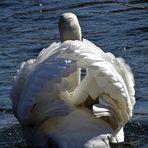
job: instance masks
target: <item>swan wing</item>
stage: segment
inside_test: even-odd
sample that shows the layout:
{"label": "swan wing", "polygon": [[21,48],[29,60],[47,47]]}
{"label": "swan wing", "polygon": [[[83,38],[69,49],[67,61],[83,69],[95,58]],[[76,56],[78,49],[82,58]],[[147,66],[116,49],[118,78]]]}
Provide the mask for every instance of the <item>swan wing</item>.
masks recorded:
{"label": "swan wing", "polygon": [[11,90],[10,97],[12,101],[12,108],[15,116],[17,117],[17,110],[18,104],[20,100],[20,96],[24,87],[26,81],[29,75],[34,69],[36,66],[37,65],[47,58],[49,55],[53,54],[55,49],[59,46],[60,42],[58,43],[55,42],[51,44],[48,48],[44,48],[40,53],[38,56],[37,60],[35,59],[31,59],[25,62],[22,62],[18,70],[17,71],[17,72],[13,79],[13,85]]}
{"label": "swan wing", "polygon": [[115,128],[120,129],[129,119],[132,115],[132,112],[134,104],[134,84],[133,75],[129,69],[129,66],[120,58],[116,58],[111,54],[102,52],[96,47],[85,40],[85,42],[75,41],[68,41],[64,42],[61,46],[61,57],[65,58],[67,57],[72,60],[76,60],[77,66],[81,68],[86,68],[87,72],[85,77],[78,87],[75,89],[74,94],[73,100],[69,100],[76,104],[80,104],[90,95],[93,100],[99,98],[99,104],[93,106],[93,110],[95,115],[99,117],[104,116],[110,116],[112,119],[112,123]]}
{"label": "swan wing", "polygon": [[34,68],[35,59],[31,59],[31,60],[26,61],[28,62],[22,62],[20,67],[17,71],[16,76],[14,76],[13,81],[13,85],[11,90],[10,97],[12,101],[12,107],[14,115],[17,117],[17,108],[20,100],[20,96],[22,92],[27,78],[31,72]]}
{"label": "swan wing", "polygon": [[56,52],[57,52],[57,48],[60,46],[60,42],[54,42],[47,48],[42,49],[38,56],[36,61],[36,65],[37,65],[42,62],[46,59],[52,55]]}
{"label": "swan wing", "polygon": [[[57,56],[61,53],[60,48],[58,43],[51,52],[50,50],[49,52],[44,49],[39,55],[34,64],[35,65],[33,69],[27,77],[24,84],[22,91],[20,93],[19,100],[17,108],[17,116],[20,122],[24,124],[32,124],[36,123],[39,124],[43,122],[45,120],[50,117],[67,115],[69,111],[69,107],[62,97],[67,97],[67,93],[60,95],[63,90],[63,92],[66,90],[72,91],[79,81],[80,73],[79,75],[79,70],[76,66],[76,62],[75,61],[66,59],[59,56]],[[71,83],[75,81],[78,81],[73,84]]]}
{"label": "swan wing", "polygon": [[[68,113],[68,106],[65,102],[64,97],[69,99],[71,104],[77,105],[85,101],[89,95],[90,97],[95,100],[99,97],[99,104],[93,106],[93,110],[95,115],[99,117],[102,116],[111,116],[116,122],[118,126],[127,122],[132,114],[132,110],[134,102],[133,75],[128,71],[128,67],[126,71],[121,67],[126,64],[124,64],[123,60],[116,58],[109,54],[104,53],[101,49],[97,47],[88,40],[84,40],[83,42],[79,41],[66,41],[63,43],[57,45],[55,44],[53,49],[50,51],[43,50],[39,55],[35,62],[36,64],[34,69],[28,76],[20,96],[20,100],[18,106],[17,114],[22,122],[30,122],[32,117],[33,113],[37,114],[38,118],[43,120],[50,116],[63,115]],[[87,71],[85,77],[79,85],[78,81],[73,87],[72,83],[74,78],[79,76],[78,68],[85,68]],[[124,71],[124,75],[121,75],[122,71]],[[129,78],[133,82],[128,82]],[[70,77],[75,73],[76,76]],[[131,102],[131,96],[133,97]],[[113,63],[110,61],[114,61]]]}

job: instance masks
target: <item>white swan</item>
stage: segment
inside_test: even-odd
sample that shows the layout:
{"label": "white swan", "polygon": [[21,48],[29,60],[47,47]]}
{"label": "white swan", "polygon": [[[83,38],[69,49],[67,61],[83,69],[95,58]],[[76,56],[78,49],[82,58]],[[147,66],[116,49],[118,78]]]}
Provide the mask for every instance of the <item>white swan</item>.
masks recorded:
{"label": "white swan", "polygon": [[[124,135],[123,128],[126,122],[132,117],[132,113],[135,102],[134,93],[135,95],[134,86],[134,78],[129,66],[124,61],[122,58],[115,58],[113,54],[109,53],[105,53],[98,47],[89,41],[81,38],[81,29],[76,16],[72,13],[64,13],[59,20],[59,26],[61,42],[54,42],[47,48],[42,50],[36,59],[32,59],[26,62],[23,62],[14,79],[14,84],[11,92],[11,96],[14,114],[21,124],[24,131],[24,135],[29,146],[39,146],[44,147],[53,146],[65,148],[86,147],[88,148],[93,147],[109,147],[109,142],[124,142]],[[82,68],[86,69],[86,74],[82,82],[80,77]]]}

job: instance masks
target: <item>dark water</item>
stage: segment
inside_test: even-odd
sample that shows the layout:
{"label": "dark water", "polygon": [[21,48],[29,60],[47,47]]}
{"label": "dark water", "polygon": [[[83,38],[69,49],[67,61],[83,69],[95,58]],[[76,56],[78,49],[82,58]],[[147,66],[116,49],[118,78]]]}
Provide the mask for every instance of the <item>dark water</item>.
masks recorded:
{"label": "dark water", "polygon": [[110,51],[116,55],[124,58],[131,67],[135,76],[136,86],[136,98],[138,101],[147,102],[148,96],[148,0],[94,0],[90,1],[86,0],[0,0],[0,120],[0,128],[12,124],[16,122],[11,113],[11,102],[9,98],[9,94],[11,87],[12,78],[14,75],[21,62],[36,57],[36,56],[42,48],[46,47],[54,41],[59,40],[59,36],[57,22],[60,15],[65,12],[74,12],[78,17],[82,28],[83,36],[102,48],[105,51]]}

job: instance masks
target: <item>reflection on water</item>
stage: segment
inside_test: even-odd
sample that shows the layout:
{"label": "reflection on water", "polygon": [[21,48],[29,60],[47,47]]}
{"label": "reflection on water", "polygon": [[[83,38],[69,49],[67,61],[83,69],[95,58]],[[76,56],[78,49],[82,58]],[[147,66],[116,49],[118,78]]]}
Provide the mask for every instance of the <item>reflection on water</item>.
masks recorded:
{"label": "reflection on water", "polygon": [[[148,4],[147,0],[97,0],[91,1],[75,0],[50,0],[52,1],[44,0],[23,0],[25,1],[17,0],[1,0],[0,3],[0,69],[0,108],[7,109],[11,108],[11,102],[9,99],[9,94],[11,87],[11,83],[12,77],[22,61],[35,57],[41,49],[48,46],[54,41],[59,39],[59,34],[57,30],[57,23],[59,15],[64,12],[73,12],[77,14],[79,18],[82,27],[83,37],[84,37],[92,41],[106,51],[110,51],[118,56],[122,56],[131,66],[135,76],[136,86],[136,96],[137,100],[142,101],[147,101],[148,95],[147,91],[148,89],[148,78],[147,80],[148,72],[148,51],[147,47],[148,43],[148,28],[147,24],[148,20]],[[4,118],[4,123],[7,122],[8,118]]]}

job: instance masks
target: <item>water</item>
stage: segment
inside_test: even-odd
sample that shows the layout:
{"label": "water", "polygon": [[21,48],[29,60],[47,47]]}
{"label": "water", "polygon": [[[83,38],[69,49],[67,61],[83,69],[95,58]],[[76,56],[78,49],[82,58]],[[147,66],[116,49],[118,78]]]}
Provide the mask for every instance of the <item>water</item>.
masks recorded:
{"label": "water", "polygon": [[140,102],[147,102],[148,96],[148,58],[148,4],[147,0],[97,0],[99,1],[94,0],[90,1],[86,0],[41,0],[1,0],[0,3],[0,120],[0,128],[16,123],[11,111],[11,102],[9,98],[10,89],[11,89],[12,78],[14,75],[21,62],[28,60],[28,59],[36,57],[41,49],[50,45],[54,41],[59,40],[59,36],[57,24],[60,14],[67,12],[74,12],[78,17],[82,28],[83,36],[102,48],[105,52],[110,51],[116,55],[123,57],[132,68],[135,77],[136,87],[135,85],[136,93],[136,99]]}

